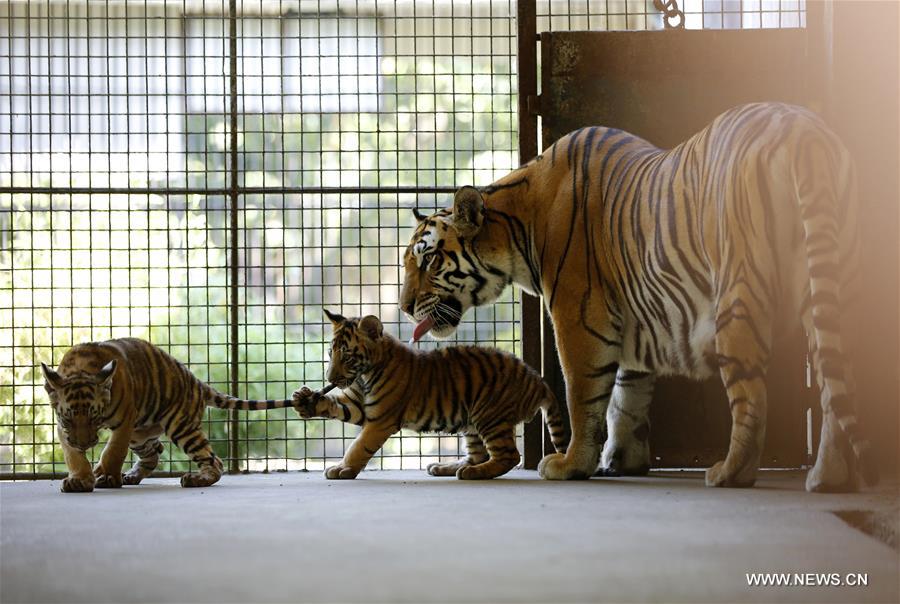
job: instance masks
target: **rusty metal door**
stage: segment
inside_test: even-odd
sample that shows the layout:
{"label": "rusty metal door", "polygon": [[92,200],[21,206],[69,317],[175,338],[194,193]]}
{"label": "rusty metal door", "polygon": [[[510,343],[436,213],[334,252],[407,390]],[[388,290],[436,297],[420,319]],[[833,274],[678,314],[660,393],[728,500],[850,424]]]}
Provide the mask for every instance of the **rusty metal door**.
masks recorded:
{"label": "rusty metal door", "polygon": [[[766,30],[563,32],[541,33],[541,96],[531,105],[542,117],[542,141],[545,148],[569,131],[588,125],[610,126],[630,131],[662,147],[672,147],[705,126],[715,116],[736,104],[764,100],[779,100],[821,108],[826,80],[821,40],[804,29],[773,29]],[[731,422],[727,398],[719,378],[698,382],[675,378],[658,379],[651,409],[651,452],[654,467],[705,467],[724,457],[728,446]],[[761,464],[765,467],[797,467],[807,462],[807,411],[813,398],[807,384],[805,342],[801,329],[785,319],[780,341],[776,341],[768,378],[769,408],[766,445]],[[545,328],[544,375],[564,401],[563,383],[547,322]]]}

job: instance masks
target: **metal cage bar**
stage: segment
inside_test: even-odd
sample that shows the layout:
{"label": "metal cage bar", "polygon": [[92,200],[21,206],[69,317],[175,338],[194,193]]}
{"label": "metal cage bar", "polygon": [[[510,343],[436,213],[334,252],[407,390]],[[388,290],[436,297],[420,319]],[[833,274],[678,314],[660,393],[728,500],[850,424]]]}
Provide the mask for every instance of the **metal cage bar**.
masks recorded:
{"label": "metal cage bar", "polygon": [[[236,395],[279,398],[301,383],[320,384],[327,336],[320,309],[325,304],[381,314],[394,334],[408,337],[411,327],[397,316],[398,254],[409,227],[406,216],[415,204],[425,209],[446,205],[457,185],[488,183],[528,156],[519,145],[519,88],[514,23],[524,10],[533,12],[535,29],[662,27],[649,0],[542,0],[517,4],[512,0],[179,0],[165,1],[12,0],[0,5],[0,478],[60,477],[65,470],[53,433],[53,420],[40,387],[39,361],[54,362],[77,341],[132,335],[147,337],[190,365],[199,377]],[[231,471],[314,469],[341,455],[354,430],[335,423],[303,422],[282,412],[225,414],[211,409],[203,424]],[[473,311],[457,341],[496,344],[539,364],[541,351],[528,334],[538,302],[506,296],[498,305]],[[417,467],[460,452],[458,438],[398,434],[373,462],[373,467]],[[772,3],[740,6],[744,26],[771,22]],[[806,10],[803,1],[780,0],[774,13],[783,27]],[[179,474],[189,463],[169,444],[159,475]],[[685,14],[729,14],[731,5],[684,1]]]}
{"label": "metal cage bar", "polygon": [[[510,2],[458,3],[447,12],[441,3],[420,2],[385,2],[371,0],[339,3],[307,2],[212,3],[186,2],[152,6],[156,20],[161,21],[167,66],[180,63],[183,82],[165,79],[165,91],[183,99],[165,105],[164,147],[180,147],[189,153],[192,144],[203,168],[165,165],[160,182],[149,184],[133,179],[116,178],[122,166],[109,166],[101,177],[73,165],[66,178],[43,179],[37,166],[38,146],[29,145],[28,151],[17,151],[11,136],[6,146],[8,165],[0,182],[0,220],[11,227],[0,232],[20,234],[12,225],[14,220],[49,219],[51,228],[29,226],[33,235],[52,240],[43,249],[31,250],[31,254],[62,254],[76,257],[81,253],[71,241],[80,237],[96,238],[96,233],[83,225],[87,213],[106,225],[99,233],[105,238],[120,239],[121,244],[106,245],[110,257],[120,256],[129,271],[140,268],[131,262],[135,254],[149,256],[157,252],[157,244],[148,242],[157,235],[182,238],[176,248],[166,247],[184,254],[180,260],[162,259],[158,267],[173,280],[165,285],[166,292],[187,291],[187,300],[177,304],[186,317],[179,319],[135,319],[130,308],[119,308],[119,301],[109,301],[83,309],[77,301],[69,304],[69,316],[88,311],[84,330],[71,317],[64,320],[67,337],[45,340],[55,346],[48,354],[34,337],[24,348],[0,340],[0,348],[12,359],[2,367],[4,373],[0,380],[14,390],[12,398],[0,402],[0,410],[9,412],[0,419],[0,433],[8,433],[8,438],[0,438],[0,474],[3,478],[58,477],[63,469],[51,434],[52,418],[47,418],[37,387],[38,378],[34,370],[35,359],[58,358],[74,340],[82,337],[101,338],[147,329],[154,334],[151,338],[190,364],[200,377],[211,378],[214,385],[239,395],[263,397],[285,396],[283,392],[266,392],[273,384],[269,379],[250,377],[252,367],[278,365],[300,367],[300,373],[283,378],[293,387],[304,382],[319,383],[325,338],[320,315],[313,318],[313,337],[252,336],[260,323],[256,316],[273,307],[267,293],[261,301],[250,299],[257,273],[278,270],[285,274],[314,270],[325,275],[328,290],[342,291],[340,298],[309,295],[313,288],[302,282],[295,286],[282,279],[282,288],[298,288],[302,307],[320,307],[322,301],[334,303],[349,295],[356,309],[374,301],[376,308],[393,307],[393,303],[377,294],[367,299],[363,293],[374,288],[363,274],[396,265],[396,251],[405,231],[400,215],[402,210],[418,204],[425,209],[448,203],[440,197],[456,190],[452,172],[438,178],[439,171],[449,168],[461,173],[472,156],[480,152],[500,149],[511,153],[515,143],[515,128],[508,125],[512,111],[508,101],[514,97],[509,27],[513,17]],[[153,96],[148,83],[152,78],[145,66],[155,60],[153,52],[147,50],[152,30],[145,3],[44,3],[19,3],[0,17],[6,40],[6,73],[0,72],[0,81],[9,85],[0,92],[0,117],[11,121],[17,116],[11,105],[15,96],[12,83],[22,73],[29,84],[41,78],[15,69],[11,39],[31,50],[35,44],[32,27],[44,28],[42,44],[49,44],[49,29],[61,29],[68,59],[74,66],[86,65],[95,80],[88,80],[86,98],[94,99],[101,88],[110,88],[117,77],[110,70],[104,78],[93,62],[109,64],[121,58],[144,65],[134,75],[123,78],[124,89],[116,94],[132,121],[122,127],[112,127],[111,111],[99,117],[93,108],[81,109],[81,100],[68,99],[59,114],[68,124],[51,123],[50,133],[62,132],[67,145],[79,136],[69,125],[83,118],[104,120],[109,140],[125,134],[125,173],[134,173],[135,138],[130,135],[135,123],[145,122],[142,132],[150,131]],[[291,98],[284,87],[288,74],[282,73],[277,95],[265,97],[284,107],[289,99],[300,97],[314,105],[313,110],[302,112],[305,129],[303,136],[296,136],[282,118],[277,126],[246,109],[254,97],[244,81],[254,74],[241,74],[248,61],[267,61],[267,51],[260,50],[273,39],[260,23],[276,14],[282,31],[293,31],[293,39],[286,33],[279,42],[284,48],[293,43],[293,56],[280,56],[279,61],[301,61],[309,49],[296,50],[311,39],[316,62],[348,55],[353,61],[362,61],[366,52],[341,49],[338,44],[351,39],[376,19],[379,57],[404,66],[412,71],[393,70],[395,75],[386,74],[381,64],[374,72],[381,81],[401,85],[393,90],[378,90],[379,104],[390,101],[397,109],[381,106],[367,110],[378,119],[379,126],[374,129],[347,123],[348,111],[320,106],[329,99],[324,90],[311,93],[301,90]],[[424,40],[434,47],[426,50],[434,61],[450,63],[467,55],[482,64],[464,70],[463,81],[453,80],[452,98],[487,99],[488,104],[473,109],[477,122],[468,121],[470,133],[485,140],[472,142],[451,137],[448,145],[430,144],[425,153],[413,147],[400,149],[396,156],[411,156],[411,166],[394,161],[393,172],[384,165],[389,154],[375,154],[373,166],[365,166],[355,171],[363,176],[355,183],[331,180],[328,165],[311,161],[293,169],[287,166],[291,156],[286,144],[294,144],[291,137],[300,139],[295,153],[305,160],[336,152],[319,150],[309,138],[370,134],[380,140],[397,139],[406,126],[384,124],[391,115],[412,120],[413,133],[434,138],[445,134],[434,125],[422,127],[420,122],[429,112],[407,101],[422,97],[438,97],[434,84],[452,71],[416,64],[427,57],[416,47]],[[215,445],[229,451],[223,455],[231,471],[273,468],[308,467],[311,449],[318,449],[320,458],[338,458],[354,432],[337,424],[305,423],[274,412],[261,416],[242,413],[223,414],[211,412],[205,423]],[[404,433],[373,462],[376,467],[419,467],[444,455],[459,455],[459,442],[454,438],[428,438],[427,448],[419,437]],[[515,350],[517,305],[510,297],[497,308],[476,311],[475,321],[468,321],[458,340],[463,342],[488,341]],[[208,60],[217,53],[227,66],[220,77],[200,77],[200,89],[193,101],[187,88],[193,60]],[[29,265],[14,270],[13,258],[29,251],[18,242],[3,250],[4,272],[10,281],[0,287],[12,299],[27,290],[13,281],[12,276],[25,275]],[[189,124],[198,108],[207,123],[224,125],[216,136],[224,137],[224,148],[212,147],[209,140],[199,140]],[[302,235],[300,243],[267,244],[273,226],[267,223],[270,216],[279,218],[281,224],[294,223]],[[36,322],[37,304],[17,307],[9,303],[5,311],[24,311],[10,326],[10,334],[28,322],[35,330],[43,328]],[[248,135],[269,136],[274,133],[283,144],[280,148],[267,146],[252,152],[241,146]],[[281,165],[266,172],[262,181],[249,181],[247,162],[258,157]],[[188,467],[169,446],[159,475],[170,475]],[[177,226],[168,213],[187,213],[192,205],[210,220],[187,220]],[[127,199],[123,227],[110,225],[117,212],[108,199]],[[64,223],[70,226],[66,242],[52,241],[61,216],[70,214]],[[336,211],[353,214],[350,224],[338,230],[329,222]],[[124,309],[126,319],[103,326],[94,311],[110,315]],[[351,96],[359,107],[366,91],[359,89],[346,95],[341,89],[331,95],[340,102]],[[507,98],[501,106],[495,103],[497,96],[479,79],[501,85]],[[144,288],[126,278],[123,300],[131,300]],[[12,156],[28,158],[31,167],[16,175],[12,168]],[[91,159],[104,156],[105,151],[89,139],[86,155]],[[390,316],[386,322],[396,333],[412,328]],[[455,19],[448,37],[438,31],[440,19]],[[252,227],[247,218],[250,212],[263,212],[266,220]],[[203,273],[224,275],[224,280],[213,288]],[[463,47],[461,54],[436,46],[449,41]],[[108,286],[93,280],[88,288],[92,296]],[[105,36],[105,48],[96,49],[92,35]],[[310,31],[298,36],[301,19],[312,24]],[[281,353],[274,362],[271,356],[278,347],[301,351]],[[448,114],[453,120],[465,116],[465,111],[454,108]],[[24,362],[16,360],[16,349],[22,349],[30,358]],[[141,216],[143,228],[132,231],[133,217]],[[300,322],[307,325],[313,310],[301,312]],[[40,50],[41,60],[49,64],[53,60],[48,51]],[[184,271],[186,282],[174,283],[174,273]],[[325,200],[309,207],[294,200]],[[284,323],[286,328],[296,330],[297,322],[293,318]],[[400,288],[397,276],[389,278],[389,287]],[[30,142],[38,137],[25,128],[25,138]],[[365,241],[365,232],[380,234],[372,241]],[[348,270],[357,276],[345,281],[340,278]],[[288,305],[283,303],[275,310],[283,316]],[[72,198],[87,200],[84,205],[73,205]],[[72,82],[81,82],[78,71],[71,76]],[[134,236],[145,237],[144,243],[130,241]],[[19,387],[30,391],[29,396],[19,395]],[[272,174],[286,177],[273,184]],[[20,417],[22,409],[30,412],[31,418]],[[197,281],[192,275],[198,268],[202,277]],[[196,57],[190,53],[192,34]],[[79,336],[85,331],[104,335]],[[139,168],[149,175],[153,166]],[[111,268],[106,282],[111,281],[115,269]],[[303,178],[290,180],[291,174],[300,174]],[[403,175],[406,167],[413,168],[409,176]],[[261,9],[255,13],[246,12],[254,6]],[[27,438],[21,435],[27,430],[34,435]],[[3,110],[2,99],[7,100],[7,111]],[[185,123],[174,125],[169,117]],[[222,294],[221,303],[211,298]],[[65,288],[76,289],[68,280]],[[293,254],[297,261],[283,258]],[[468,167],[471,180],[475,169]],[[356,155],[372,152],[357,150]],[[46,70],[48,82],[53,74]],[[431,120],[438,110],[431,110]],[[78,179],[86,174],[87,182]],[[0,297],[0,313],[4,306]]]}

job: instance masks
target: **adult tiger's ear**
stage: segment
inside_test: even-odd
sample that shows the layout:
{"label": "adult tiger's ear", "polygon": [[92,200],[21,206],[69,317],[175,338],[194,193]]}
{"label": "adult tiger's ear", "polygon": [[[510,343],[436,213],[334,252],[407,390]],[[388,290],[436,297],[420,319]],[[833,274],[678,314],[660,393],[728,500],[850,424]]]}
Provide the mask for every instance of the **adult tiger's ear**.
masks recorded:
{"label": "adult tiger's ear", "polygon": [[380,320],[375,315],[368,315],[360,320],[359,325],[359,329],[362,334],[370,340],[374,341],[380,339],[383,333],[383,326]]}
{"label": "adult tiger's ear", "polygon": [[107,384],[112,378],[116,371],[118,364],[114,358],[101,368],[96,377],[97,381],[102,385]]}
{"label": "adult tiger's ear", "polygon": [[413,207],[412,211],[418,223],[419,222],[420,223],[424,221],[428,218],[428,215],[423,214],[418,210],[420,209]]}
{"label": "adult tiger's ear", "polygon": [[50,368],[42,362],[41,365],[42,370],[45,380],[45,389],[49,392],[51,392],[61,388],[64,380],[56,371]]}
{"label": "adult tiger's ear", "polygon": [[345,317],[337,313],[333,313],[326,309],[324,309],[324,313],[331,322],[335,328],[337,327],[346,321]]}
{"label": "adult tiger's ear", "polygon": [[484,202],[481,193],[473,186],[464,186],[457,191],[454,198],[452,217],[452,225],[460,236],[464,238],[473,238],[482,227]]}

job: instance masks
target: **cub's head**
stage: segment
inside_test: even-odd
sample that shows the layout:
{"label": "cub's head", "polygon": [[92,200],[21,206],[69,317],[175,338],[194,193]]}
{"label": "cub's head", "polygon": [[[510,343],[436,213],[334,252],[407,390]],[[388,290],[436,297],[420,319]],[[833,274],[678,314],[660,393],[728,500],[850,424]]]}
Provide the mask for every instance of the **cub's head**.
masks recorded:
{"label": "cub's head", "polygon": [[42,363],[42,369],[45,379],[45,388],[49,395],[51,405],[56,413],[58,425],[70,446],[84,451],[96,445],[98,441],[98,432],[110,403],[112,379],[117,367],[117,360],[111,360],[96,373],[78,372],[71,375],[63,376]]}
{"label": "cub's head", "polygon": [[438,339],[450,337],[455,331],[464,313],[473,306],[479,306],[493,302],[510,282],[509,272],[500,268],[486,257],[494,246],[482,228],[485,220],[484,202],[481,193],[473,187],[467,186],[457,190],[452,210],[441,210],[429,216],[422,216],[415,212],[419,223],[404,254],[405,277],[400,299],[400,309],[417,324],[412,338],[417,340],[429,331]]}
{"label": "cub's head", "polygon": [[325,310],[326,315],[332,323],[334,331],[330,351],[330,362],[327,374],[327,380],[339,388],[345,388],[351,385],[359,375],[371,367],[372,361],[376,357],[379,343],[383,336],[383,325],[377,317],[370,315],[359,319],[355,318],[348,319],[338,314]]}

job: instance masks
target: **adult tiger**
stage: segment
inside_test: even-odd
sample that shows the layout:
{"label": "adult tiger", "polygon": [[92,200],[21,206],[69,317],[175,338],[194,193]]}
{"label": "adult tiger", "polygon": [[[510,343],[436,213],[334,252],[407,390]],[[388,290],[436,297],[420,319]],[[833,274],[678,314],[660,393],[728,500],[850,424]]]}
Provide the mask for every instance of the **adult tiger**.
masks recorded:
{"label": "adult tiger", "polygon": [[[822,438],[816,463],[807,476],[807,490],[846,490],[856,488],[860,471],[868,484],[878,480],[866,442],[858,433],[853,400],[854,388],[842,341],[842,306],[853,289],[857,254],[853,167],[845,147],[818,117],[804,108],[776,103],[759,103],[732,108],[678,147],[666,151],[624,131],[600,127],[583,128],[562,138],[542,155],[485,188],[462,187],[455,195],[453,208],[422,217],[406,251],[401,309],[416,322],[415,337],[430,331],[438,338],[450,336],[468,308],[492,303],[511,282],[543,298],[554,325],[572,425],[572,441],[566,453],[546,455],[538,469],[548,479],[588,478],[601,466],[627,473],[643,473],[649,468],[648,409],[655,375],[677,374],[703,379],[718,370],[727,390],[733,421],[728,456],[706,471],[709,486],[749,486],[754,483],[764,439],[767,401],[764,383],[777,308],[799,316],[807,331],[823,410]],[[610,426],[601,461],[601,442],[608,416]]]}

